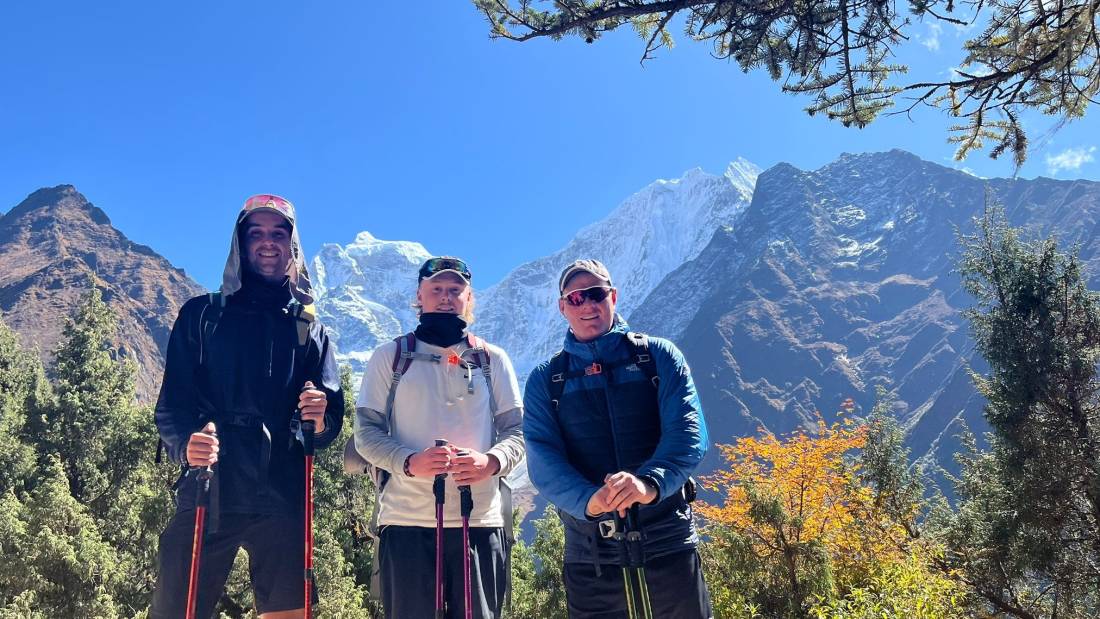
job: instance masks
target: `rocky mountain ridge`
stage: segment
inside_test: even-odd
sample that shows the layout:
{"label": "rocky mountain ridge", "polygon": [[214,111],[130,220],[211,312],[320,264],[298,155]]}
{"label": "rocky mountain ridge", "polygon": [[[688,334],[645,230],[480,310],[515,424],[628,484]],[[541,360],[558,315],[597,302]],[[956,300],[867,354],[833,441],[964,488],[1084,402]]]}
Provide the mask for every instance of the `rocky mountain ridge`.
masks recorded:
{"label": "rocky mountain ridge", "polygon": [[86,292],[96,287],[119,317],[118,354],[135,361],[140,369],[135,380],[139,399],[151,403],[158,393],[168,336],[180,306],[190,297],[206,291],[149,247],[133,242],[112,226],[109,217],[68,184],[37,190],[0,218],[0,317],[20,335],[23,345],[37,348],[48,366],[66,320]]}

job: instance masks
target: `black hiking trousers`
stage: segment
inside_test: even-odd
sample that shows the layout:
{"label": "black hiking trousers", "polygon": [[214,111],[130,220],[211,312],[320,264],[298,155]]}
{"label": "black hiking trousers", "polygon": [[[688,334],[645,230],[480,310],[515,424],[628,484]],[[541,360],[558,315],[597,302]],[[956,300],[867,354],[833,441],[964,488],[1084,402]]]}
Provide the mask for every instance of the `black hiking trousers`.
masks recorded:
{"label": "black hiking trousers", "polygon": [[[430,619],[435,616],[435,528],[386,525],[380,530],[379,555],[382,601],[386,619]],[[501,617],[509,579],[506,543],[502,528],[471,527],[469,531],[471,566],[472,616],[476,619],[495,619]],[[447,619],[460,619],[464,618],[464,586],[462,528],[449,527],[444,529],[443,588]]]}
{"label": "black hiking trousers", "polygon": [[[709,594],[703,578],[698,551],[693,549],[647,560],[644,567],[653,617],[661,619],[711,619],[712,612]],[[624,619],[628,618],[622,567],[618,565],[600,564],[598,576],[596,566],[591,563],[565,563],[564,578],[570,619]]]}

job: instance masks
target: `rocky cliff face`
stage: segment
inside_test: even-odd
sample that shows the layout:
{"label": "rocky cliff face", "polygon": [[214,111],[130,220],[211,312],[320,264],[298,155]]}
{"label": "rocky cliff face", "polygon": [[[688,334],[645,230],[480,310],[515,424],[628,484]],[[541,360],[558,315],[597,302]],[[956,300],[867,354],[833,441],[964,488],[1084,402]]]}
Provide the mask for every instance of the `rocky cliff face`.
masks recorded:
{"label": "rocky cliff face", "polygon": [[977,432],[985,428],[981,401],[968,378],[967,366],[983,371],[959,311],[971,303],[954,270],[959,253],[956,233],[973,231],[972,218],[982,214],[987,193],[1004,205],[1011,222],[1037,235],[1060,234],[1065,244],[1081,242],[1081,256],[1095,278],[1100,257],[1100,183],[1077,181],[982,179],[924,161],[900,150],[887,153],[847,155],[817,171],[804,171],[778,164],[759,176],[751,205],[729,226],[718,230],[701,254],[670,274],[629,317],[637,329],[670,337],[680,344],[694,370],[714,440],[725,443],[763,427],[779,433],[812,426],[818,413],[831,422],[842,401],[851,396],[864,414],[873,406],[877,385],[897,391],[896,413],[906,426],[914,455],[949,462],[962,420]]}
{"label": "rocky cliff face", "polygon": [[37,347],[47,365],[67,319],[82,295],[94,287],[100,289],[106,301],[118,315],[120,325],[118,341],[121,356],[135,360],[140,369],[137,379],[138,397],[144,401],[156,400],[170,328],[183,301],[206,291],[150,248],[133,242],[112,226],[109,217],[71,186],[63,185],[38,190],[0,218],[0,316],[20,335],[24,345]]}

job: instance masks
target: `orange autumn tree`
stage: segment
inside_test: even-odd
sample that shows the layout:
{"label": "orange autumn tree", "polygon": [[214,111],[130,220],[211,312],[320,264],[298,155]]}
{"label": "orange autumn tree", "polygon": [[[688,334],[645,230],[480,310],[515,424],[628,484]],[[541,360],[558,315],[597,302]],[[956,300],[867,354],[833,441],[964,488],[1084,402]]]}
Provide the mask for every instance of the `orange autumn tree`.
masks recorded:
{"label": "orange autumn tree", "polygon": [[[705,537],[704,558],[718,617],[791,617],[822,616],[820,609],[841,601],[854,590],[864,599],[882,592],[867,589],[887,570],[915,570],[922,589],[939,591],[950,602],[952,586],[926,567],[928,553],[916,547],[906,520],[915,513],[899,517],[898,509],[885,507],[883,494],[861,476],[859,454],[868,440],[868,427],[841,415],[841,421],[828,426],[819,418],[815,435],[802,430],[782,439],[763,430],[760,436],[742,438],[734,445],[719,445],[728,466],[703,480],[704,487],[724,498],[720,505],[704,504],[699,507]],[[928,600],[885,600],[883,606],[902,607],[928,605]]]}

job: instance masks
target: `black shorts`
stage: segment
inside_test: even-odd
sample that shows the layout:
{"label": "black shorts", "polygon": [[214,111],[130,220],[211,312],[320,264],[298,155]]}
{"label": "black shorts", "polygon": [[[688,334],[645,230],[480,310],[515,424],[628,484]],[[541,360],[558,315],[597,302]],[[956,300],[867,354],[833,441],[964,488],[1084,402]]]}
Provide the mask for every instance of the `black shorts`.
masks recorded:
{"label": "black shorts", "polygon": [[[248,555],[251,584],[258,613],[292,610],[304,607],[304,524],[301,518],[282,515],[262,515],[222,513],[217,532],[206,532],[199,563],[199,584],[197,588],[196,617],[210,617],[223,592],[225,583],[239,549],[244,548]],[[195,511],[187,510],[175,514],[160,537],[158,556],[158,574],[150,615],[154,619],[181,618],[185,616],[192,551]],[[318,599],[315,586],[311,596],[315,605]]]}
{"label": "black shorts", "polygon": [[[463,549],[461,528],[444,529],[444,563],[442,571],[445,615],[448,619],[463,617],[465,609],[463,555],[468,553],[471,560],[471,581],[472,615],[475,619],[501,618],[508,584],[508,548],[501,528],[471,527],[469,531],[470,549]],[[381,595],[386,617],[394,619],[418,619],[435,617],[435,563],[436,533],[435,528],[399,526],[384,526],[380,533],[379,556],[381,575]]]}
{"label": "black shorts", "polygon": [[[647,560],[644,569],[653,617],[664,619],[711,619],[712,613],[709,595],[702,574],[700,557],[695,549]],[[598,577],[596,566],[590,563],[565,563],[563,575],[570,619],[619,619],[628,617],[622,567],[615,565],[601,565]]]}

